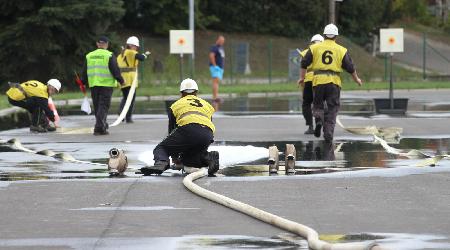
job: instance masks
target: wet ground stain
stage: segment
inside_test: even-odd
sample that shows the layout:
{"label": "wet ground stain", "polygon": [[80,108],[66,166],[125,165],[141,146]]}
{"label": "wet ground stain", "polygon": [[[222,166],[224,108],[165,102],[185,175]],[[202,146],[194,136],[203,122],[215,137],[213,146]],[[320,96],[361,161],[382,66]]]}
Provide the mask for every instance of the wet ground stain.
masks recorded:
{"label": "wet ground stain", "polygon": [[[296,175],[323,174],[334,172],[353,171],[369,169],[398,168],[408,163],[408,159],[400,156],[389,154],[378,144],[370,142],[356,141],[337,141],[331,144],[320,141],[286,141],[280,142],[216,142],[213,146],[218,147],[225,146],[229,147],[253,145],[246,154],[252,155],[251,150],[259,149],[260,158],[255,160],[249,160],[241,156],[238,163],[226,166],[219,172],[226,176],[268,176],[267,156],[261,154],[261,149],[276,145],[282,153],[286,144],[294,144],[296,149]],[[90,179],[109,178],[107,168],[59,161],[54,158],[22,152],[14,152],[3,144],[0,149],[0,181],[51,179]],[[58,147],[60,152],[69,152],[77,159],[106,164],[109,146],[96,143],[62,143],[57,145],[50,143],[48,144],[31,144],[25,146],[37,149],[42,149],[46,147],[50,149]],[[396,144],[390,144],[398,149],[419,149],[430,154],[449,154],[450,139],[415,139],[407,138],[401,140]],[[134,173],[145,164],[137,160],[143,148],[148,148],[152,146],[141,143],[135,145],[128,142],[116,147],[124,148],[131,164],[126,174],[126,178],[137,178],[142,176]],[[280,156],[280,161],[285,161],[283,152]],[[166,175],[177,174],[169,171]],[[283,175],[282,167],[278,174]]]}
{"label": "wet ground stain", "polygon": [[[20,248],[27,247],[40,249],[45,248],[72,249],[92,249],[95,245],[95,249],[116,249],[120,248],[129,249],[171,249],[175,250],[200,249],[250,249],[283,250],[309,250],[306,240],[298,236],[290,234],[282,234],[268,238],[237,235],[197,235],[178,237],[133,238],[103,238],[100,245],[97,238],[45,238],[23,239],[0,239],[0,247],[5,248]],[[337,238],[329,242],[342,243],[368,241],[372,242],[375,241],[382,247],[386,249],[404,250],[435,249],[450,249],[450,244],[447,238],[443,236],[436,235],[373,233],[360,233],[362,234],[339,235],[320,235],[321,238]]]}
{"label": "wet ground stain", "polygon": [[[219,105],[219,111],[225,114],[231,115],[262,114],[290,113],[297,112],[301,112],[301,106],[302,100],[300,94],[293,94],[289,95],[283,94],[280,96],[266,96],[266,94],[259,94],[251,96],[247,95],[223,98]],[[350,115],[369,116],[375,113],[374,103],[372,99],[354,98],[346,98],[341,100],[340,113]],[[175,101],[175,96],[173,99],[163,101],[159,100],[141,101],[136,102],[134,109],[134,114],[165,114],[168,107]],[[448,112],[450,105],[449,103],[438,103],[430,105],[430,103],[410,100],[409,111],[439,111]],[[69,106],[67,105],[58,108],[58,112],[63,115],[76,115],[83,114],[78,105]],[[119,109],[119,103],[114,101],[111,105],[110,113],[113,114]],[[211,102],[210,98],[206,100]]]}

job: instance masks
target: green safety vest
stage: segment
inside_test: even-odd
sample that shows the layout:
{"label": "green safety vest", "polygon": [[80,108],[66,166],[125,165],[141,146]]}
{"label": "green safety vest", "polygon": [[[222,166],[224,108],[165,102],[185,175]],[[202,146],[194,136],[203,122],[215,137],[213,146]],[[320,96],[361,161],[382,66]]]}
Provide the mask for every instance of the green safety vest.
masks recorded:
{"label": "green safety vest", "polygon": [[98,49],[91,52],[86,55],[87,65],[87,72],[89,87],[101,86],[108,87],[116,87],[117,85],[116,81],[112,75],[110,71],[108,66],[109,60],[112,56],[112,52],[104,49]]}

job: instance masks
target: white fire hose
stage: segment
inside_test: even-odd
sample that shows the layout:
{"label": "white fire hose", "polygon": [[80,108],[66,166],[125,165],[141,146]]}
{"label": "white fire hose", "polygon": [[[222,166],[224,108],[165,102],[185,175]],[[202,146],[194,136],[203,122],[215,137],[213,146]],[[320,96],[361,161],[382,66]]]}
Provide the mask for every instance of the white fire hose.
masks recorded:
{"label": "white fire hose", "polygon": [[183,179],[183,183],[187,189],[200,196],[207,199],[250,216],[274,226],[298,235],[306,239],[307,239],[309,247],[316,250],[382,250],[375,242],[343,243],[333,244],[320,240],[317,232],[313,229],[309,227],[283,218],[259,209],[244,203],[232,199],[205,189],[192,182],[207,175],[207,169],[203,168],[200,170],[190,174]]}
{"label": "white fire hose", "polygon": [[126,99],[125,105],[124,106],[119,116],[114,123],[109,126],[112,127],[119,125],[125,117],[131,105],[133,97],[134,96],[137,85],[138,74],[138,70],[136,68],[135,76],[131,85],[130,90]]}

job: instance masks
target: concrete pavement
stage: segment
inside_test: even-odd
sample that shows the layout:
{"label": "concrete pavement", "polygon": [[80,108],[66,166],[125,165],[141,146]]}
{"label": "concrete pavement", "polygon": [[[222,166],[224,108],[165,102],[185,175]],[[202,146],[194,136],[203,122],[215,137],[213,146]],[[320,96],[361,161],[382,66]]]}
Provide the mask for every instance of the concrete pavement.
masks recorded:
{"label": "concrete pavement", "polygon": [[[265,224],[196,196],[181,186],[181,176],[109,178],[67,180],[63,179],[7,182],[0,182],[0,249],[119,249],[212,249],[220,247],[234,249],[254,244],[247,241],[225,241],[232,236],[254,237],[255,241],[268,243],[257,248],[278,249],[285,247],[306,249],[304,241],[298,241],[294,246],[282,241],[272,242],[270,238],[283,234],[282,230]],[[397,175],[371,174],[377,171],[390,171],[395,174],[396,169],[376,170],[357,176],[345,173],[338,175],[328,175],[252,177],[227,177],[205,178],[198,181],[201,186],[289,219],[311,226],[323,234],[348,234],[368,232],[380,236],[389,233],[407,235],[397,242],[388,237],[382,242],[393,249],[450,249],[450,190],[450,166],[445,162],[441,167],[420,169],[414,174]],[[25,144],[64,148],[70,143],[72,152],[84,152],[86,145],[98,144],[106,149],[122,143],[141,145],[158,142],[166,133],[166,118],[162,116],[137,116],[135,124],[124,124],[110,130],[111,136],[95,137],[89,134],[72,135],[64,134],[51,134],[41,135],[31,134],[25,129],[0,132],[1,139],[18,138]],[[214,120],[217,126],[216,141],[264,142],[318,140],[311,136],[303,135],[304,121],[297,116],[244,116],[234,117],[219,115]],[[413,138],[422,137],[450,138],[450,118],[392,118],[381,116],[373,118],[341,117],[342,122],[348,126],[399,126],[404,128],[404,136]],[[92,125],[92,118],[84,116],[64,118],[63,126],[86,127]],[[354,136],[337,127],[336,140],[370,140],[369,136]],[[203,235],[194,239],[190,238],[181,242],[173,239],[184,238],[188,235]]]}

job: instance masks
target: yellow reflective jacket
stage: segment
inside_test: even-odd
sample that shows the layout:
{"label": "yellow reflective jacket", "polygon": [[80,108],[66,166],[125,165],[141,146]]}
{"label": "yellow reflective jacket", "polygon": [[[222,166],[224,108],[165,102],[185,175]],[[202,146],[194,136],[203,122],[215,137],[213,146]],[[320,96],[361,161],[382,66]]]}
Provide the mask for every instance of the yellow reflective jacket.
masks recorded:
{"label": "yellow reflective jacket", "polygon": [[212,121],[212,116],[215,111],[213,107],[206,101],[194,95],[188,95],[174,102],[170,108],[172,112],[175,117],[177,126],[182,126],[193,123],[204,125],[210,128],[215,133],[215,127]]}
{"label": "yellow reflective jacket", "polygon": [[326,39],[323,42],[314,44],[310,46],[310,50],[312,54],[313,60],[312,58],[311,68],[314,72],[313,82],[313,86],[316,86],[322,84],[332,83],[341,86],[341,82],[340,73],[343,72],[342,66],[342,62],[345,55],[348,50],[342,46],[337,44],[334,40]]}
{"label": "yellow reflective jacket", "polygon": [[122,76],[124,80],[124,84],[120,86],[122,87],[120,88],[130,87],[135,77],[137,77],[136,72],[139,62],[135,57],[138,52],[134,50],[129,49],[125,49],[122,53],[117,56],[117,62]]}
{"label": "yellow reflective jacket", "polygon": [[6,93],[7,96],[13,100],[18,101],[24,100],[25,99],[29,97],[40,97],[48,99],[49,95],[48,97],[47,85],[36,80],[31,80],[20,84],[21,88],[15,87],[11,87]]}
{"label": "yellow reflective jacket", "polygon": [[[314,73],[311,69],[311,65],[307,67],[307,71],[305,77],[304,82],[312,82],[314,74]],[[300,54],[303,58],[305,56],[308,50],[309,49],[307,49],[303,50]]]}

